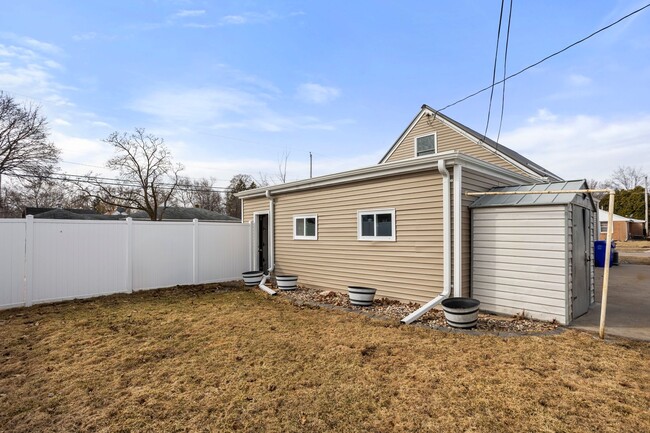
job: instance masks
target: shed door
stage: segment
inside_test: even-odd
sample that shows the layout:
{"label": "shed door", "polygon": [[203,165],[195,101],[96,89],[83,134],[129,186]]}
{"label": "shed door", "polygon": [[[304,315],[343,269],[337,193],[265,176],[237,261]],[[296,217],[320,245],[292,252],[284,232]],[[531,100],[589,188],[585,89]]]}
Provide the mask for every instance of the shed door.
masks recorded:
{"label": "shed door", "polygon": [[589,268],[588,263],[590,259],[590,253],[588,250],[587,239],[589,239],[589,211],[583,207],[573,206],[573,258],[572,269],[573,273],[572,284],[572,318],[574,319],[586,313],[589,307]]}

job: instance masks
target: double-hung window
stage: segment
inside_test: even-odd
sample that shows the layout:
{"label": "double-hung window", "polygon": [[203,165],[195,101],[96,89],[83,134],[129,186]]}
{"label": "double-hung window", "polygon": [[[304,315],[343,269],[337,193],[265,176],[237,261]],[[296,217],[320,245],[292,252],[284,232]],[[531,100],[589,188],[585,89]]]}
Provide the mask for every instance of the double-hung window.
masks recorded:
{"label": "double-hung window", "polygon": [[417,137],[416,136],[415,140],[416,157],[422,156],[431,155],[437,153],[437,138],[435,133],[433,134]]}
{"label": "double-hung window", "polygon": [[293,239],[300,240],[317,240],[317,215],[297,215],[293,217]]}
{"label": "double-hung window", "polygon": [[379,210],[370,210],[358,211],[358,240],[381,241],[395,241],[395,209],[381,209]]}

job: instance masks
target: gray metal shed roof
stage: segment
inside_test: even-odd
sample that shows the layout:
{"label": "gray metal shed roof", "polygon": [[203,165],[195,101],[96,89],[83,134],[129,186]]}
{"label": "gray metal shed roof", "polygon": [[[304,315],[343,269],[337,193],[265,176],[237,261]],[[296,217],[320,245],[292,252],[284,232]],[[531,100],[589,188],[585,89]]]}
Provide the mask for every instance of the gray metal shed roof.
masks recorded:
{"label": "gray metal shed roof", "polygon": [[[551,205],[564,205],[576,202],[579,194],[581,200],[587,194],[593,204],[590,194],[568,193],[561,193],[559,194],[526,194],[504,195],[489,195],[481,196],[469,206],[472,208],[479,208],[503,206],[528,206]],[[490,192],[519,191],[557,191],[587,189],[587,184],[585,180],[572,180],[574,181],[557,182],[538,184],[522,185],[491,188]]]}

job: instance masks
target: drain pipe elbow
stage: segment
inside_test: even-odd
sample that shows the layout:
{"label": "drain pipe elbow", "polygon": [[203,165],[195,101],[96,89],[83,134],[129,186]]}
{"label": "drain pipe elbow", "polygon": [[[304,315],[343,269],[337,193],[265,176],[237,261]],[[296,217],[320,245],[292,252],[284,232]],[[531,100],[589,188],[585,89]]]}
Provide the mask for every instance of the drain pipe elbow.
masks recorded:
{"label": "drain pipe elbow", "polygon": [[270,295],[276,295],[276,291],[275,291],[266,285],[267,280],[269,279],[275,267],[274,252],[274,200],[269,190],[267,189],[265,194],[269,201],[268,241],[269,263],[269,267],[263,276],[263,278],[259,284],[259,288]]}
{"label": "drain pipe elbow", "polygon": [[442,182],[443,204],[442,210],[443,216],[443,290],[439,295],[418,309],[401,320],[402,323],[409,324],[417,320],[428,311],[450,296],[451,292],[451,240],[450,207],[450,174],[445,165],[445,160],[438,160],[438,170],[442,177]]}

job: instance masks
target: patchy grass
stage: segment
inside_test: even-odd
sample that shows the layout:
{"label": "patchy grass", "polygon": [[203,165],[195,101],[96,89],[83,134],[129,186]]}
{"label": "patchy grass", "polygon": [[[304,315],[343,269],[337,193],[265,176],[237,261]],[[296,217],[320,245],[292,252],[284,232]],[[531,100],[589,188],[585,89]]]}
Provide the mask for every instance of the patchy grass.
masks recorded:
{"label": "patchy grass", "polygon": [[638,250],[650,249],[650,240],[632,240],[628,241],[624,241],[616,242],[616,249],[634,249],[632,250],[640,249]]}
{"label": "patchy grass", "polygon": [[510,338],[453,334],[366,318],[357,314],[297,307],[281,299],[269,298],[259,291],[219,290],[206,286],[152,291],[0,312],[0,431],[23,432],[46,431],[154,431],[341,432],[448,431],[489,432],[650,431],[650,344],[620,340],[602,342],[587,334],[569,330],[557,336]]}

